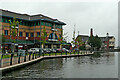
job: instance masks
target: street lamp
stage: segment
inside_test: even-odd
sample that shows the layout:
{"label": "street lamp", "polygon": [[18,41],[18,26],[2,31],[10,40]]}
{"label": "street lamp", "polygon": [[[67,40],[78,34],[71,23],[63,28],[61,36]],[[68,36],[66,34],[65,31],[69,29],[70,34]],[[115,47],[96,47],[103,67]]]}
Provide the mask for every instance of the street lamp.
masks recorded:
{"label": "street lamp", "polygon": [[[26,47],[27,47],[27,43],[28,37],[26,37]],[[27,49],[28,48],[26,48],[26,49]]]}

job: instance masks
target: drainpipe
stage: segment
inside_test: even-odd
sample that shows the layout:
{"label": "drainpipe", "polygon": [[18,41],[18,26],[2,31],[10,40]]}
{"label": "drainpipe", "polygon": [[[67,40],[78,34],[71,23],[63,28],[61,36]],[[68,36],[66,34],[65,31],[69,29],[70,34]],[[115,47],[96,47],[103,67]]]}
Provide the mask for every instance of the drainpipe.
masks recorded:
{"label": "drainpipe", "polygon": [[35,24],[34,26],[34,45],[35,43]]}

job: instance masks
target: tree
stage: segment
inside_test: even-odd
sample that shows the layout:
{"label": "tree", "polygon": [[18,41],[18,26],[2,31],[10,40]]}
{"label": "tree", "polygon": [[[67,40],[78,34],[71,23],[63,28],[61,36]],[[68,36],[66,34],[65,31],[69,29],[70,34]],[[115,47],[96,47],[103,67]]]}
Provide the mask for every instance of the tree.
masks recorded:
{"label": "tree", "polygon": [[99,38],[97,34],[95,37],[95,45],[97,49],[97,50],[101,48],[102,43],[100,38]]}
{"label": "tree", "polygon": [[73,36],[72,40],[73,39],[71,42],[73,45],[74,46],[77,44],[75,40],[75,30],[74,28]]}
{"label": "tree", "polygon": [[61,41],[58,41],[58,44],[60,42],[61,49],[64,44],[61,44],[67,42],[63,40],[64,38],[62,37],[66,34],[63,35],[63,30],[61,28],[61,36],[57,39]]}
{"label": "tree", "polygon": [[4,54],[5,50],[5,43],[6,37],[5,39],[4,34],[2,34],[2,51]]}
{"label": "tree", "polygon": [[11,31],[10,30],[10,35],[12,35],[13,39],[11,40],[13,44],[14,43],[12,46],[12,52],[14,52],[15,46],[16,41],[15,38],[17,34],[17,33],[16,29],[18,24],[19,24],[19,21],[15,19],[17,18],[15,16],[12,21],[10,20],[9,19]]}
{"label": "tree", "polygon": [[101,40],[98,36],[97,34],[94,38],[94,36],[90,36],[88,42],[88,44],[91,46],[92,50],[93,48],[98,50],[99,49],[101,48],[101,43],[102,45]]}
{"label": "tree", "polygon": [[78,48],[79,49],[80,45],[81,47],[83,43],[81,37],[79,36],[75,41]]}
{"label": "tree", "polygon": [[42,42],[41,40],[43,47],[41,48],[43,48],[46,42],[47,33],[46,32],[45,26],[44,25],[43,32],[43,33],[41,37],[42,38]]}

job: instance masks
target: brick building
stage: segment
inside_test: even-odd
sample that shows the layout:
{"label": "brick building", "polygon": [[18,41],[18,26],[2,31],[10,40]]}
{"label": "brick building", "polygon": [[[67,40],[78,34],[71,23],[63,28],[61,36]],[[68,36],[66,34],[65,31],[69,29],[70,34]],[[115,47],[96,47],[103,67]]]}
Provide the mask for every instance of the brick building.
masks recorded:
{"label": "brick building", "polygon": [[[39,43],[40,39],[40,31],[42,36],[43,34],[43,29],[45,26],[46,32],[46,40],[47,42],[44,47],[49,48],[58,48],[60,47],[60,43],[58,42],[62,36],[63,28],[61,28],[65,25],[67,25],[63,22],[59,21],[59,20],[48,17],[41,14],[35,15],[22,14],[9,11],[0,9],[0,12],[2,12],[2,14],[0,14],[0,20],[1,18],[0,22],[1,30],[4,35],[4,36],[6,39],[5,43],[7,47],[8,46],[11,44],[11,40],[14,38],[10,35],[11,28],[9,20],[11,20],[12,21],[15,16],[16,18],[16,19],[21,23],[16,26],[16,28],[17,34],[15,38],[16,40],[16,44],[20,45],[24,47],[25,45],[30,46],[34,47],[33,46],[33,45],[37,47],[38,47],[40,42]],[[36,44],[38,45],[35,45]]]}
{"label": "brick building", "polygon": [[[113,36],[109,36],[108,32],[105,37],[99,37],[101,40],[102,44],[101,48],[108,49],[114,49],[115,45],[115,37]],[[88,48],[91,46],[88,44],[89,36],[87,35],[78,35],[76,38],[76,39],[80,37],[82,41],[84,44],[82,45],[85,45],[87,49]],[[90,32],[90,36],[93,36],[93,29],[91,28]]]}

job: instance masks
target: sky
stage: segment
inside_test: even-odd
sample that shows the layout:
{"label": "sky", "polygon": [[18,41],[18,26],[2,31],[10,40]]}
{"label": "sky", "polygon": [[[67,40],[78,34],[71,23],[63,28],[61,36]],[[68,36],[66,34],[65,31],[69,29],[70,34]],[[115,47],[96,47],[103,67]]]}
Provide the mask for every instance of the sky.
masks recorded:
{"label": "sky", "polygon": [[107,32],[108,32],[110,36],[115,36],[116,40],[116,45],[117,47],[118,39],[118,0],[18,0],[1,0],[0,7],[0,9],[3,9],[19,13],[32,15],[41,14],[48,16],[52,18],[57,19],[66,23],[68,25],[63,26],[64,33],[68,33],[63,37],[68,36],[66,40],[69,42],[73,41],[72,40],[74,27],[75,27],[76,37],[77,37],[79,30],[79,35],[90,35],[90,28],[93,28],[93,35],[103,36],[105,37]]}

